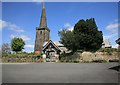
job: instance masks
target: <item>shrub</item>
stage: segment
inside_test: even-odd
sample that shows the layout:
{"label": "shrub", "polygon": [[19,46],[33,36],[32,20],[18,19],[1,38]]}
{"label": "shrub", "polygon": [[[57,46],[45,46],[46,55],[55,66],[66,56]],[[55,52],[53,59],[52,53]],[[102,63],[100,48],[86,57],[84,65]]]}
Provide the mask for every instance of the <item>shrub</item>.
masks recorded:
{"label": "shrub", "polygon": [[60,62],[64,62],[64,60],[60,60]]}
{"label": "shrub", "polygon": [[111,59],[113,60],[109,60],[109,62],[119,62],[119,59]]}
{"label": "shrub", "polygon": [[71,53],[63,53],[59,55],[59,60],[71,60],[69,56],[73,55],[73,52],[69,52]]}
{"label": "shrub", "polygon": [[69,62],[69,60],[66,60],[66,62]]}
{"label": "shrub", "polygon": [[84,63],[92,63],[89,61],[81,61]]}
{"label": "shrub", "polygon": [[79,61],[77,60],[72,61],[75,63],[79,63]]}
{"label": "shrub", "polygon": [[97,51],[100,52],[109,52],[107,53],[111,52],[115,52],[119,51],[115,48],[101,48]]}
{"label": "shrub", "polygon": [[85,51],[81,50],[77,50],[77,52],[83,53]]}
{"label": "shrub", "polygon": [[38,58],[38,59],[42,57],[42,55],[40,54],[33,54],[29,53],[31,54],[27,53],[29,54],[24,53],[26,54],[3,54],[2,57],[8,57],[13,58],[11,57],[16,58],[23,58],[27,57]]}
{"label": "shrub", "polygon": [[104,63],[108,61],[104,60],[98,59],[100,60],[94,60],[91,62],[100,63]]}
{"label": "shrub", "polygon": [[63,60],[65,57],[65,53],[63,53],[59,55],[59,60]]}

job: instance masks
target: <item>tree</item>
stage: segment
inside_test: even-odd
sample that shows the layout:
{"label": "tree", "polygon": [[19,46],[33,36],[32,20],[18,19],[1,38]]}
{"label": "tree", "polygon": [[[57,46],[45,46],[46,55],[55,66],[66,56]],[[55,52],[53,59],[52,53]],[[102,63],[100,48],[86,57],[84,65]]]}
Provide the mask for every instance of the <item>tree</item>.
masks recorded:
{"label": "tree", "polygon": [[74,27],[73,31],[69,31],[64,29],[63,30],[59,32],[60,40],[61,43],[70,50],[72,50],[74,52],[77,50],[93,51],[95,51],[99,49],[100,48],[101,48],[103,41],[102,31],[99,31],[94,18],[90,18],[92,19],[83,20],[83,19],[76,23]]}
{"label": "tree", "polygon": [[22,38],[16,38],[16,37],[11,40],[11,45],[12,51],[18,52],[23,50],[21,49],[25,49],[24,48],[25,43]]}
{"label": "tree", "polygon": [[102,31],[99,31],[94,18],[90,18],[92,19],[88,19],[85,21],[86,20],[81,20],[76,24],[75,24],[73,32],[74,32],[75,38],[76,40],[77,38],[78,49],[80,49],[88,51],[95,51],[99,49],[100,48],[101,48],[103,41]]}
{"label": "tree", "polygon": [[4,43],[2,46],[2,54],[10,54],[11,52],[11,48],[9,44],[8,43]]}
{"label": "tree", "polygon": [[64,29],[57,34],[60,36],[60,40],[62,40],[60,42],[66,47],[70,50],[74,51],[72,52],[76,51],[76,43],[75,42],[77,41],[75,41],[73,32],[69,31],[65,29]]}

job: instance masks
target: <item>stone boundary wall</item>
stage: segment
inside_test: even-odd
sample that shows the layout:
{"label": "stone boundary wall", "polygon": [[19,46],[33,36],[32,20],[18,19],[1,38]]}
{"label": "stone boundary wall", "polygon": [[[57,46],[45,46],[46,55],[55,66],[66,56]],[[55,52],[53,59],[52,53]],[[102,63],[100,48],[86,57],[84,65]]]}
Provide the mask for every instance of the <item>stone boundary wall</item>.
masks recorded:
{"label": "stone boundary wall", "polygon": [[119,61],[118,52],[109,52],[111,53],[105,52],[94,52],[96,53],[88,52],[83,52],[80,56],[80,60],[83,61],[88,61],[99,60],[103,60],[110,61],[108,60],[118,59]]}
{"label": "stone boundary wall", "polygon": [[[70,59],[75,60],[76,60],[76,59],[82,62],[83,61],[87,61],[102,60],[106,60],[108,62],[110,60],[116,59],[119,60],[118,53],[119,52],[110,52],[112,53],[104,52],[97,52],[93,53],[91,52],[87,52],[79,53],[81,52],[77,52],[72,55],[70,56],[67,56],[68,61],[69,59],[72,60]],[[21,57],[23,58],[19,57],[16,58],[12,57],[2,57],[2,61],[0,58],[1,61],[6,63],[9,62],[13,63],[18,62],[44,62],[44,59],[42,58],[26,57]]]}
{"label": "stone boundary wall", "polygon": [[2,57],[2,62],[6,62],[4,63],[10,62],[14,63],[15,62],[43,62],[43,59],[41,58],[37,59],[39,58],[33,58],[29,57],[23,58],[16,58],[6,57]]}

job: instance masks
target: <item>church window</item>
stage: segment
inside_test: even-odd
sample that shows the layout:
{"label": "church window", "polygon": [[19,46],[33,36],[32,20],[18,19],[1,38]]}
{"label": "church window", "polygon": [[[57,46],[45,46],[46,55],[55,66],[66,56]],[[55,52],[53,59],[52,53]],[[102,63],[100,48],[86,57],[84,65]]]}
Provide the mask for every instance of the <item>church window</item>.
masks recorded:
{"label": "church window", "polygon": [[42,31],[40,31],[40,34],[42,34]]}

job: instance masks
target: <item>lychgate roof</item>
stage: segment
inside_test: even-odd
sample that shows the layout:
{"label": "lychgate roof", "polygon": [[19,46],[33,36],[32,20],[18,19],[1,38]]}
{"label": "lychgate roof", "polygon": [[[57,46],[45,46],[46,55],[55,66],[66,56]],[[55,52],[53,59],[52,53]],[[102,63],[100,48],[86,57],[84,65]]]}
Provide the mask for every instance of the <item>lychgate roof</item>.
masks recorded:
{"label": "lychgate roof", "polygon": [[61,51],[61,49],[56,45],[51,41],[53,40],[48,41],[50,42],[45,42],[43,45],[43,49],[41,50],[45,50],[47,47],[48,46],[51,44],[58,50]]}

